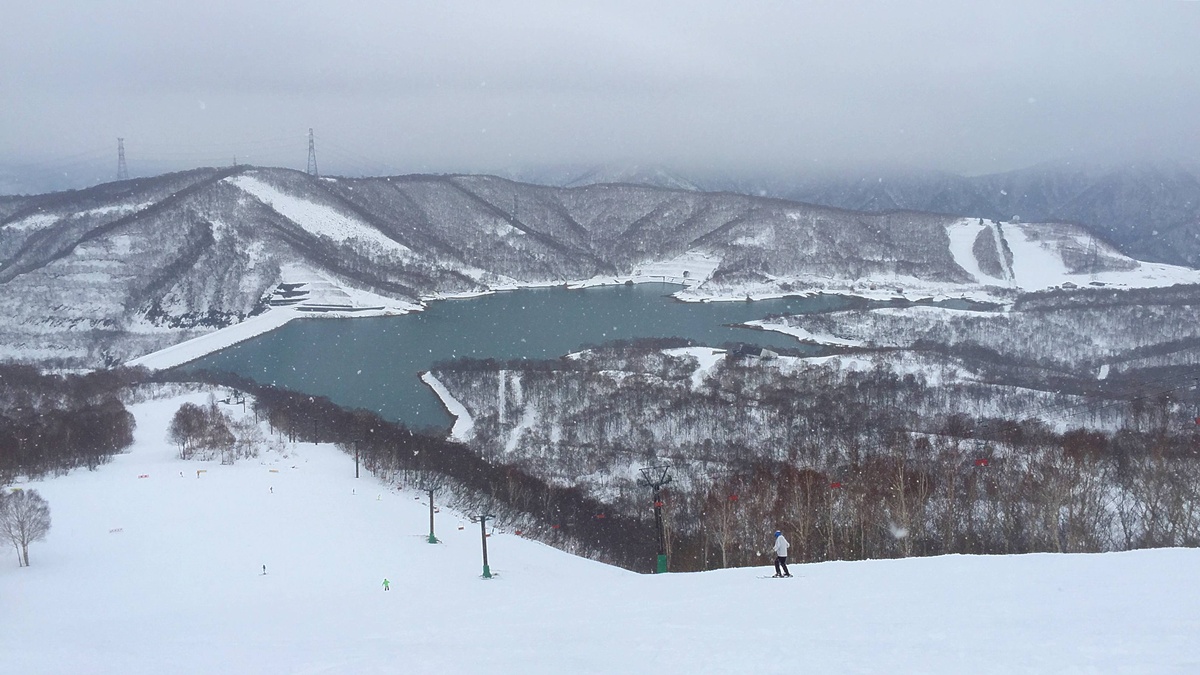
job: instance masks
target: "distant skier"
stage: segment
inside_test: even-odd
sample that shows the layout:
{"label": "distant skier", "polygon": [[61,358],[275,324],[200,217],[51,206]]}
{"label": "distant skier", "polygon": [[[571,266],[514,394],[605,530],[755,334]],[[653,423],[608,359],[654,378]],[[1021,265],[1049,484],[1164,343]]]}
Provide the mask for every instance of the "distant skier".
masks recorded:
{"label": "distant skier", "polygon": [[774,547],[774,551],[776,555],[775,564],[775,573],[774,577],[790,577],[792,576],[788,570],[786,562],[788,551],[789,543],[783,535],[782,532],[777,530],[774,534],[775,540]]}
{"label": "distant skier", "polygon": [[383,590],[388,591],[390,590],[390,584],[389,580],[385,578],[382,583],[383,589]]}
{"label": "distant skier", "polygon": [[267,570],[265,564],[262,567],[262,575],[266,575],[267,574]]}

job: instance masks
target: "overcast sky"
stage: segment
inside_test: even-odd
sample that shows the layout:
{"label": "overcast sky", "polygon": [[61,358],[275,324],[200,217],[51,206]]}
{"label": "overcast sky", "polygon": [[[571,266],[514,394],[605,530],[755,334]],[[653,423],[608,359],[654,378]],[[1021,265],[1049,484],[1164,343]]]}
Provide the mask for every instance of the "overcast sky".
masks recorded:
{"label": "overcast sky", "polygon": [[1051,2],[942,0],[923,2],[732,2],[628,0],[344,0],[337,2],[241,0],[11,0],[0,15],[0,161],[49,168],[94,157],[115,159],[116,137],[124,137],[131,170],[151,162],[190,166],[238,161],[305,168],[308,127],[316,131],[319,164],[343,172],[462,171],[561,163],[640,162],[692,169],[769,169],[887,162],[981,174],[1082,155],[1137,159],[1200,157],[1200,2]]}

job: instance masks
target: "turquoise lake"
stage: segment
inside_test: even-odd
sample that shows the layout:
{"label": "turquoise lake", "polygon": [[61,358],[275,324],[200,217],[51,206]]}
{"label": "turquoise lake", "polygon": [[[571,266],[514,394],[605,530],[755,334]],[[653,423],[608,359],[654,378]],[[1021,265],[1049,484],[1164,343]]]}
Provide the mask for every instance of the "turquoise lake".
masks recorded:
{"label": "turquoise lake", "polygon": [[345,407],[370,409],[391,420],[403,422],[412,428],[448,428],[452,420],[434,394],[418,377],[436,362],[465,357],[505,360],[558,358],[587,344],[642,338],[682,337],[710,347],[735,342],[777,349],[790,348],[817,355],[829,351],[778,333],[728,326],[772,315],[822,312],[868,305],[865,300],[835,296],[798,297],[748,302],[684,303],[667,297],[680,287],[666,284],[640,284],[572,290],[560,287],[518,290],[465,299],[442,300],[429,303],[425,311],[394,317],[296,320],[279,329],[188,364],[185,368],[230,371],[263,383],[324,396]]}

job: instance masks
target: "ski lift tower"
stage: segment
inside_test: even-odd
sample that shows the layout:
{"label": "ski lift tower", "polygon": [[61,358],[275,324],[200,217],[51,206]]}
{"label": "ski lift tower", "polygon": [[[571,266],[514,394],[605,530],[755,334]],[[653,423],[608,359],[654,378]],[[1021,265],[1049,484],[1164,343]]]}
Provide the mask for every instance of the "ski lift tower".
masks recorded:
{"label": "ski lift tower", "polygon": [[662,488],[671,482],[670,469],[669,464],[664,463],[640,468],[642,476],[637,482],[641,485],[648,487],[652,490],[658,545],[658,552],[655,573],[666,573],[668,568],[662,512]]}
{"label": "ski lift tower", "polygon": [[483,572],[480,578],[489,579],[494,578],[489,569],[487,550],[487,532],[486,523],[489,518],[494,519],[495,516],[489,512],[490,508],[484,507],[478,514],[470,516],[471,522],[478,522],[481,526],[481,534],[483,561]]}
{"label": "ski lift tower", "polygon": [[[427,493],[429,502],[429,533],[426,541],[431,544],[441,543],[436,537],[434,532],[435,518],[435,513],[434,496],[438,486],[438,482],[426,473],[421,476],[419,481],[418,488]],[[485,568],[486,566],[486,541],[485,543]]]}

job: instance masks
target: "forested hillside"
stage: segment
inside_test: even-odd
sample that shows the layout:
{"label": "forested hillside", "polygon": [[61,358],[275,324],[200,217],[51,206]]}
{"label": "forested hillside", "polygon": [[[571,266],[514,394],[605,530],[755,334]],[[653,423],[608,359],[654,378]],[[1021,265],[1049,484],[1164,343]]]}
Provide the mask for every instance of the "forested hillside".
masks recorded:
{"label": "forested hillside", "polygon": [[1095,288],[1060,296],[1026,296],[1007,312],[977,312],[928,307],[865,309],[780,317],[754,324],[816,342],[830,342],[873,348],[896,348],[930,350],[1003,364],[1041,368],[1087,378],[1111,377],[1153,366],[1175,366],[1194,367],[1200,364],[1200,325],[1188,319],[1200,308],[1200,286],[1179,286],[1165,291],[1112,293]]}
{"label": "forested hillside", "polygon": [[1009,172],[968,177],[941,172],[902,170],[823,176],[788,184],[777,183],[771,194],[797,200],[867,211],[912,209],[1007,220],[1018,218],[1028,222],[1059,221],[1077,223],[1136,258],[1176,264],[1200,266],[1200,170],[1176,163],[1111,165],[1063,162],[1053,162]]}
{"label": "forested hillside", "polygon": [[122,400],[135,373],[105,371],[84,375],[59,376],[44,374],[31,367],[0,364],[0,487],[19,476],[34,477],[63,474],[70,470],[83,467],[94,469],[128,446],[133,439],[134,419],[127,411]]}
{"label": "forested hillside", "polygon": [[610,505],[613,512],[646,518],[647,489],[637,483],[640,467],[670,464],[673,478],[664,501],[677,559],[699,567],[754,563],[760,551],[743,546],[764,531],[787,527],[802,560],[884,557],[958,552],[1099,551],[1151,546],[1200,544],[1200,513],[1194,509],[1200,477],[1200,435],[1193,421],[1197,393],[1185,373],[1142,371],[1118,381],[1075,376],[1065,369],[941,349],[872,351],[813,359],[742,354],[703,347],[624,346],[593,350],[559,361],[505,363],[461,361],[444,364],[433,373],[471,417],[471,431],[464,439],[482,459],[512,464],[559,485],[576,486]]}

